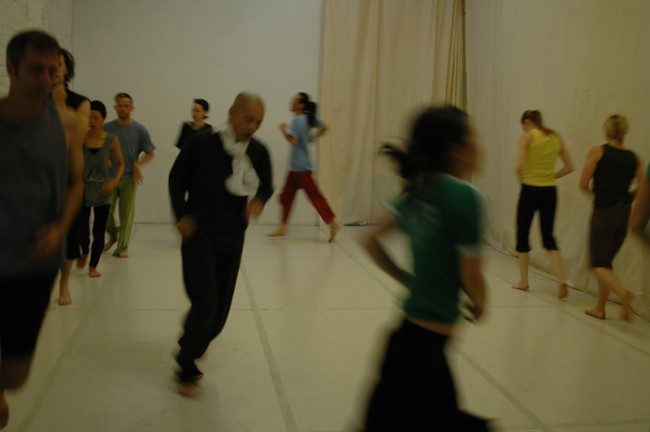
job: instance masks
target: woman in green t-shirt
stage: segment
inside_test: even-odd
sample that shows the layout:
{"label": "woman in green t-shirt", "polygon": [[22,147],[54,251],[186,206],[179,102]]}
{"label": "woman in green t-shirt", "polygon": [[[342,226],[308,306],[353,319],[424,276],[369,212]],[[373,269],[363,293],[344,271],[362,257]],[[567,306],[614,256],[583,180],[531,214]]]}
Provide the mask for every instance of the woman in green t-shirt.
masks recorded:
{"label": "woman in green t-shirt", "polygon": [[[382,150],[397,161],[407,185],[391,213],[367,235],[364,245],[373,260],[379,267],[406,287],[410,291],[404,303],[404,319],[400,327],[390,336],[378,382],[369,402],[365,426],[365,431],[411,431],[415,430],[488,431],[486,422],[459,410],[453,380],[443,351],[461,313],[458,304],[461,289],[469,296],[468,309],[472,320],[480,320],[485,308],[485,283],[481,268],[482,199],[479,192],[466,181],[476,168],[478,157],[477,144],[466,113],[452,106],[428,108],[416,119],[406,152],[387,145]],[[380,242],[381,237],[394,230],[402,230],[409,238],[414,263],[412,272],[400,268],[387,253]]]}

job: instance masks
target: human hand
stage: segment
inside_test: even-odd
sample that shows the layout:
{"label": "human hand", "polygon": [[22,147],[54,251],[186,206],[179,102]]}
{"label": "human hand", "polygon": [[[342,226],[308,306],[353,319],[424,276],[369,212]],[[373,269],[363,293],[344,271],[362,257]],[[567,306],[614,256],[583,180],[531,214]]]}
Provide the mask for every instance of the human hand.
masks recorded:
{"label": "human hand", "polygon": [[111,193],[117,186],[117,181],[114,179],[110,179],[103,183],[103,184],[100,190],[103,194],[107,195]]}
{"label": "human hand", "polygon": [[264,207],[264,203],[258,198],[253,198],[248,204],[246,210],[246,221],[250,220],[250,217],[257,218],[262,212]]}
{"label": "human hand", "polygon": [[279,130],[283,132],[285,132],[288,127],[287,123],[284,123],[284,122],[279,125]]}
{"label": "human hand", "polygon": [[178,222],[176,226],[181,236],[183,242],[185,242],[193,236],[196,231],[197,225],[195,217],[191,215],[184,215]]}
{"label": "human hand", "polygon": [[133,180],[134,180],[136,184],[140,185],[144,181],[144,177],[141,170],[140,166],[137,163],[133,165]]}
{"label": "human hand", "polygon": [[35,259],[45,259],[50,257],[60,249],[63,243],[66,233],[58,223],[53,223],[43,227],[37,231],[32,247],[32,254]]}
{"label": "human hand", "polygon": [[484,306],[476,305],[468,302],[464,302],[463,305],[465,309],[469,312],[470,316],[464,315],[464,318],[471,322],[475,322],[479,321],[482,317],[484,313]]}

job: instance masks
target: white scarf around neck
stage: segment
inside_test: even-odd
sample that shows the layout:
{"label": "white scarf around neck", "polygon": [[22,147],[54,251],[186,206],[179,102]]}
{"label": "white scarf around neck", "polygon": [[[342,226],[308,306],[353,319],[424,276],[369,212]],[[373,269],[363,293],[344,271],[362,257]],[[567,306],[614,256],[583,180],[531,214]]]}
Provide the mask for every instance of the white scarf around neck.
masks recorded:
{"label": "white scarf around neck", "polygon": [[250,141],[242,142],[236,140],[233,129],[229,122],[213,129],[213,133],[219,133],[223,144],[224,151],[232,157],[232,167],[233,171],[232,175],[225,180],[225,188],[232,194],[238,196],[255,196],[259,187],[260,181],[251,161],[246,152]]}

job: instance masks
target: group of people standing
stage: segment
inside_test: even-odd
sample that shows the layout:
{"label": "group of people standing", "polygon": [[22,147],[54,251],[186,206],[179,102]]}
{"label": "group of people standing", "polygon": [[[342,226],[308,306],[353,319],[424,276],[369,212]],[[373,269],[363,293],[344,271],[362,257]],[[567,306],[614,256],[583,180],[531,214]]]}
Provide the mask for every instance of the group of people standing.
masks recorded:
{"label": "group of people standing", "polygon": [[[590,223],[589,240],[590,265],[598,283],[598,298],[596,306],[584,312],[589,315],[601,319],[606,319],[605,307],[610,291],[616,292],[622,305],[621,317],[626,321],[631,319],[633,294],[623,286],[614,275],[612,262],[623,243],[628,231],[628,224],[636,190],[630,189],[635,179],[638,187],[644,186],[644,164],[624,143],[629,124],[624,116],[612,115],[606,119],[603,128],[606,143],[592,148],[587,157],[579,182],[580,189],[593,196],[593,210]],[[524,132],[520,138],[516,168],[521,184],[521,190],[517,210],[517,238],[516,249],[519,255],[520,279],[512,288],[523,290],[529,290],[528,275],[529,231],[534,214],[538,211],[544,248],[547,250],[557,276],[559,290],[558,297],[565,298],[569,294],[558,246],[553,234],[557,200],[555,180],[573,172],[573,164],[567,148],[559,134],[545,126],[540,111],[533,110],[522,113],[521,122]],[[558,156],[564,163],[556,172],[555,167]],[[634,220],[642,218],[637,213]]]}
{"label": "group of people standing", "polygon": [[[3,184],[13,184],[0,190],[0,429],[8,423],[9,408],[3,391],[19,388],[27,379],[43,317],[49,302],[51,287],[61,266],[63,242],[83,203],[82,218],[87,223],[91,207],[95,213],[94,239],[90,254],[90,276],[98,276],[97,265],[100,253],[118,243],[114,256],[126,258],[136,187],[142,180],[142,166],[154,156],[154,148],[144,127],[131,118],[133,99],[124,92],[115,97],[117,120],[105,125],[106,109],[100,102],[78,97],[68,90],[62,77],[72,77],[70,64],[62,65],[62,51],[55,39],[45,33],[33,31],[16,35],[7,46],[7,66],[10,79],[9,95],[0,99],[0,136],[4,151],[0,169]],[[478,145],[467,114],[454,106],[425,108],[414,121],[406,149],[386,145],[381,151],[396,161],[405,186],[388,215],[369,231],[363,243],[373,262],[410,291],[403,305],[404,320],[389,338],[380,372],[365,415],[365,431],[428,430],[465,431],[489,431],[489,422],[459,410],[453,378],[444,351],[461,315],[472,322],[483,318],[487,303],[486,283],[481,268],[481,239],[485,212],[482,194],[468,182],[478,165]],[[266,108],[260,95],[244,92],[237,94],[224,125],[214,129],[204,121],[210,105],[203,99],[193,100],[194,121],[183,128],[177,146],[181,149],[170,171],[168,186],[177,229],[181,236],[182,269],[186,292],[191,303],[178,344],[176,383],[181,394],[196,396],[202,373],[195,364],[223,329],[232,303],[248,221],[260,215],[273,192],[270,152],[254,137],[264,118]],[[620,116],[611,116],[604,125],[607,143],[590,151],[580,182],[585,191],[593,178],[595,198],[591,232],[592,265],[601,287],[598,306],[586,313],[605,319],[600,302],[612,289],[622,298],[624,319],[630,319],[632,295],[614,280],[610,264],[625,236],[632,198],[628,190],[634,177],[641,183],[630,219],[632,229],[650,247],[646,226],[650,218],[650,165],[643,179],[640,160],[623,146],[628,123]],[[517,249],[520,254],[521,278],[514,288],[528,290],[528,237],[533,214],[540,211],[544,246],[550,254],[558,275],[559,297],[567,297],[568,290],[553,230],[556,202],[555,179],[570,173],[574,167],[560,135],[544,126],[539,111],[524,112],[517,167],[522,186],[517,219]],[[303,92],[292,98],[293,123],[280,125],[280,131],[292,147],[291,166],[280,200],[283,208],[281,224],[270,236],[284,236],[296,190],[304,188],[324,221],[330,225],[330,242],[341,228],[313,180],[307,143],[326,132],[328,126],[316,116],[315,106]],[[397,229],[404,232],[410,240],[414,268],[402,269],[385,250],[380,238]],[[70,248],[78,247],[80,264],[89,251],[87,227],[80,240],[68,242],[68,265],[76,258]],[[109,203],[117,205],[121,214],[119,232],[107,222],[111,240],[104,246],[104,220],[110,221]],[[565,162],[559,171],[554,169],[558,155]],[[77,100],[70,110],[64,104]]]}

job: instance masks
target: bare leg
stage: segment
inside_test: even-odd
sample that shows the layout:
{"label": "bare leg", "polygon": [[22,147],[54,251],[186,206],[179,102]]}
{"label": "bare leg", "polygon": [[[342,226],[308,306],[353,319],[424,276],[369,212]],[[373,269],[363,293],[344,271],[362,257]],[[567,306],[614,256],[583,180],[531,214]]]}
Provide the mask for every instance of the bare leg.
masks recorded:
{"label": "bare leg", "polygon": [[115,245],[116,241],[112,240],[107,241],[103,249],[103,252],[106,253]]}
{"label": "bare leg", "polygon": [[3,390],[0,390],[0,429],[3,429],[8,424],[9,416],[9,408]]}
{"label": "bare leg", "polygon": [[58,301],[58,304],[62,306],[66,305],[70,305],[72,302],[71,294],[69,288],[69,279],[72,267],[73,261],[71,260],[66,260],[65,267],[61,270],[60,275],[60,293]]}
{"label": "bare leg", "polygon": [[563,267],[563,263],[560,254],[558,250],[549,250],[548,252],[552,262],[558,281],[558,287],[559,289],[558,294],[558,298],[562,299],[568,297],[569,293],[568,290],[568,286],[566,283]]}
{"label": "bare leg", "polygon": [[519,255],[520,281],[516,284],[512,285],[512,288],[522,290],[528,290],[529,288],[528,276],[529,258],[529,254],[527,253],[520,252]]}
{"label": "bare leg", "polygon": [[340,230],[341,228],[340,224],[338,224],[333,218],[330,223],[329,225],[330,229],[330,236],[328,241],[332,243],[335,239],[337,234]]}
{"label": "bare leg", "polygon": [[78,260],[77,261],[77,268],[82,269],[84,268],[87,262],[88,254],[82,254]]}
{"label": "bare leg", "polygon": [[32,357],[19,358],[19,359],[3,357],[0,364],[0,429],[3,429],[8,424],[9,418],[9,407],[4,394],[4,389],[16,389],[22,386],[26,381],[31,365]]}
{"label": "bare leg", "polygon": [[623,309],[621,313],[621,317],[624,321],[628,321],[632,320],[633,310],[631,306],[631,302],[635,296],[629,290],[625,289],[615,277],[611,268],[598,267],[593,269],[599,281],[599,284],[603,284],[610,290],[615,292],[618,296],[622,304]]}
{"label": "bare leg", "polygon": [[286,235],[286,232],[287,226],[285,223],[281,223],[277,229],[273,232],[272,232],[266,235],[269,237],[280,237]]}
{"label": "bare leg", "polygon": [[609,294],[609,289],[605,285],[599,278],[598,281],[598,295],[597,304],[595,308],[585,310],[586,314],[602,320],[606,319],[606,313],[605,308]]}

